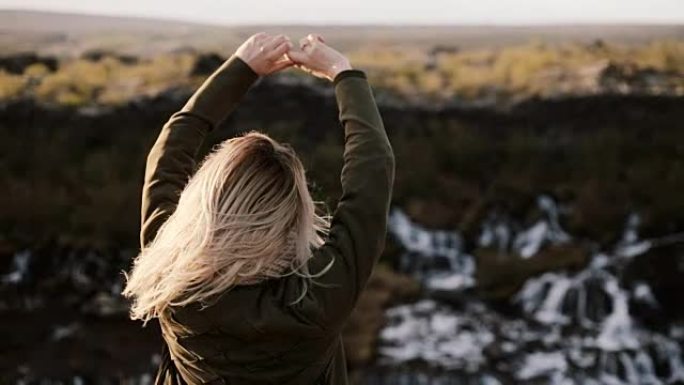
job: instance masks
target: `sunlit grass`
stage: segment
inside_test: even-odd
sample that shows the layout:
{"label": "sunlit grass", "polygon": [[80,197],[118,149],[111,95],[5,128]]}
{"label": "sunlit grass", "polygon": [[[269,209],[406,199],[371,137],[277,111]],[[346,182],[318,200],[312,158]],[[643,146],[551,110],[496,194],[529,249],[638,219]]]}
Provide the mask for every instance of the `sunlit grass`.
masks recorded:
{"label": "sunlit grass", "polygon": [[[538,41],[500,48],[458,50],[438,53],[411,48],[401,49],[394,47],[367,47],[348,53],[353,66],[366,70],[375,88],[412,98],[445,99],[456,97],[466,99],[489,97],[501,98],[577,94],[596,92],[602,71],[612,65],[622,66],[630,71],[652,70],[666,75],[667,89],[684,94],[684,40],[663,40],[639,45],[621,45],[598,42],[591,44],[570,43],[550,44]],[[135,63],[123,63],[112,55],[95,62],[84,59],[71,59],[63,60],[58,71],[52,74],[41,64],[30,65],[21,76],[0,72],[0,100],[22,97],[35,97],[41,102],[63,105],[117,105],[142,96],[154,96],[169,89],[183,87],[191,89],[200,84],[202,78],[189,76],[197,56],[191,51],[182,53],[167,53],[141,59]]]}
{"label": "sunlit grass", "polygon": [[107,105],[121,104],[140,96],[154,96],[170,88],[190,85],[195,80],[188,75],[195,59],[189,54],[169,54],[158,56],[132,64],[125,64],[113,57],[106,57],[98,61],[79,59],[61,61],[59,71],[51,73],[42,64],[35,64],[27,67],[22,75],[16,75],[0,72],[0,99],[8,99],[21,95],[32,95],[40,101],[52,104],[77,106],[102,104]]}
{"label": "sunlit grass", "polygon": [[18,96],[22,91],[25,87],[25,79],[23,76],[11,74],[4,71],[0,69],[0,99],[4,100],[13,98]]}

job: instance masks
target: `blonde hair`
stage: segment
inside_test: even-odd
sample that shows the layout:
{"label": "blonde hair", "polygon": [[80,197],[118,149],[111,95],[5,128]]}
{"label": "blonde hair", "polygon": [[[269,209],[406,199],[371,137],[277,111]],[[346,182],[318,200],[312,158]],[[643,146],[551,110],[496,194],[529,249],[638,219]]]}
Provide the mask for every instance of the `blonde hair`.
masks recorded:
{"label": "blonde hair", "polygon": [[153,318],[162,318],[172,306],[182,306],[197,302],[205,306],[235,285],[254,283],[264,279],[296,274],[304,278],[301,293],[296,303],[304,297],[310,279],[324,274],[332,265],[332,261],[322,270],[314,275],[309,272],[307,262],[312,256],[312,249],[321,246],[329,225],[329,217],[318,215],[306,183],[304,167],[291,147],[281,144],[261,133],[252,132],[226,141],[204,159],[201,166],[182,191],[175,211],[160,228],[154,240],[144,247],[134,261],[123,295],[132,299],[131,318],[146,322]]}

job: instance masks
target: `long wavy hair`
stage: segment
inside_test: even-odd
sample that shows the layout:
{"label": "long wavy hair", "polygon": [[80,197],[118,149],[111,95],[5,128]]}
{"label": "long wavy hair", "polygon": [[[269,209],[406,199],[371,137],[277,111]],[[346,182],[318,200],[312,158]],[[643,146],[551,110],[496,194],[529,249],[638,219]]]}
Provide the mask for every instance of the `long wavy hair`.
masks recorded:
{"label": "long wavy hair", "polygon": [[322,245],[324,236],[329,228],[329,217],[317,214],[316,205],[308,190],[304,167],[292,148],[257,132],[252,132],[223,142],[205,158],[180,195],[176,210],[159,229],[155,238],[144,247],[134,261],[123,295],[132,299],[131,318],[146,322],[153,318],[164,318],[171,307],[199,303],[206,307],[224,292],[237,285],[253,283],[290,274],[297,274],[304,278],[301,293],[296,302],[305,296],[310,279],[325,273],[331,267],[332,262],[319,272],[313,274],[309,271],[307,262],[312,256],[312,250]]}

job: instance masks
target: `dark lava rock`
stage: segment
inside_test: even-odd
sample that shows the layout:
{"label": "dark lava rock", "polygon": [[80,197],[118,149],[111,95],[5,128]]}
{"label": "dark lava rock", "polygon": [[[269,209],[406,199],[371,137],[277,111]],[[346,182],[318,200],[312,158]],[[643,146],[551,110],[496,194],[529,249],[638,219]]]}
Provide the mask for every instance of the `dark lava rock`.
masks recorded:
{"label": "dark lava rock", "polygon": [[92,49],[84,52],[81,56],[82,59],[93,62],[98,62],[106,57],[110,57],[114,58],[123,64],[132,65],[138,63],[139,61],[138,57],[132,55],[120,54],[116,53],[112,51],[100,49]]}
{"label": "dark lava rock", "polygon": [[226,59],[223,57],[215,53],[209,53],[207,54],[202,54],[197,57],[195,62],[191,71],[191,75],[208,75],[215,71]]}
{"label": "dark lava rock", "polygon": [[39,56],[34,53],[20,53],[18,54],[0,57],[0,68],[12,74],[23,74],[26,68],[31,65],[39,63],[47,67],[49,71],[54,72],[58,69],[58,61],[55,57],[45,56]]}
{"label": "dark lava rock", "polygon": [[495,301],[499,300],[508,301],[510,297],[520,289],[527,279],[547,271],[566,270],[579,270],[587,264],[589,257],[588,253],[583,247],[575,245],[559,245],[546,248],[533,257],[525,259],[512,255],[499,253],[495,250],[488,248],[478,249],[474,251],[477,267],[477,280],[479,284],[479,289],[484,298]]}
{"label": "dark lava rock", "polygon": [[[632,282],[645,282],[652,288],[653,294],[663,312],[662,316],[669,318],[674,317],[684,317],[684,296],[681,295],[684,291],[684,245],[680,244],[668,245],[670,246],[657,247],[648,252],[634,258],[625,270],[625,279]],[[642,315],[652,318],[648,313]]]}

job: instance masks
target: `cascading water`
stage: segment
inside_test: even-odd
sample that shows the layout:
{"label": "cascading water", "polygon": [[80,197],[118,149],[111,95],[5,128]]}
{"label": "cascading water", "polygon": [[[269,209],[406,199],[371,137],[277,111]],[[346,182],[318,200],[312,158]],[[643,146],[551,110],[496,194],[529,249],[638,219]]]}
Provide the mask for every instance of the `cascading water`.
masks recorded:
{"label": "cascading water", "polygon": [[389,219],[389,228],[392,234],[406,250],[400,257],[399,269],[404,272],[410,272],[417,278],[425,283],[427,287],[432,289],[455,290],[471,287],[475,284],[474,274],[475,270],[474,258],[470,255],[463,252],[463,241],[461,236],[455,232],[439,231],[430,231],[414,223],[400,210],[392,210]]}
{"label": "cascading water", "polygon": [[[559,385],[582,384],[684,384],[684,366],[681,349],[684,336],[681,325],[671,324],[669,330],[652,331],[639,323],[632,308],[635,304],[655,309],[659,306],[648,284],[642,282],[624,283],[619,274],[631,259],[661,244],[682,241],[679,235],[644,241],[638,235],[639,217],[634,213],[628,218],[623,235],[610,252],[594,252],[587,267],[577,272],[548,272],[529,279],[511,300],[521,314],[503,314],[471,294],[457,307],[429,297],[415,303],[396,306],[387,311],[388,322],[380,335],[378,366],[365,378],[368,384],[428,383],[447,384],[548,384]],[[403,212],[395,208],[391,215],[390,232],[405,250],[399,268],[421,280],[426,288],[461,292],[475,283],[475,258],[462,250],[463,238],[455,232],[430,231],[411,222]],[[531,258],[546,246],[571,243],[576,240],[560,226],[558,205],[550,198],[542,195],[537,201],[542,218],[525,229],[500,215],[490,215],[484,223],[477,244],[481,247],[489,247],[519,258]]]}
{"label": "cascading water", "polygon": [[[369,384],[470,384],[475,385],[542,384],[562,385],[579,384],[633,384],[656,385],[684,384],[684,364],[682,360],[684,325],[673,323],[662,329],[650,330],[639,321],[637,309],[658,309],[659,305],[647,282],[621,280],[621,271],[636,257],[658,246],[684,241],[684,236],[677,234],[655,239],[640,239],[638,231],[640,219],[636,214],[629,216],[622,236],[610,250],[592,253],[590,264],[578,272],[550,271],[528,279],[510,300],[519,312],[502,312],[476,295],[476,258],[465,250],[463,237],[456,232],[429,230],[413,222],[400,210],[394,209],[389,218],[389,233],[405,250],[399,259],[398,268],[420,280],[426,289],[424,298],[414,303],[400,305],[387,310],[387,325],[380,331],[377,364],[366,371],[363,382]],[[90,251],[48,249],[47,253],[24,251],[17,252],[0,277],[0,308],[36,312],[57,300],[89,316],[123,315],[128,309],[121,297],[122,271],[131,258],[130,254],[101,255]],[[563,209],[549,197],[543,196],[537,200],[540,218],[527,227],[500,213],[493,213],[483,222],[480,234],[474,243],[477,247],[493,249],[509,258],[532,259],[549,247],[587,243],[568,234],[559,224]],[[76,321],[53,325],[48,337],[50,341],[67,341],[88,326]],[[20,368],[22,383],[54,383],[34,376],[30,370]],[[148,384],[151,380],[149,372],[126,379],[129,384]],[[444,293],[457,293],[458,302],[440,300]],[[148,357],[150,374],[158,363],[159,355]],[[71,382],[82,383],[77,375]]]}

